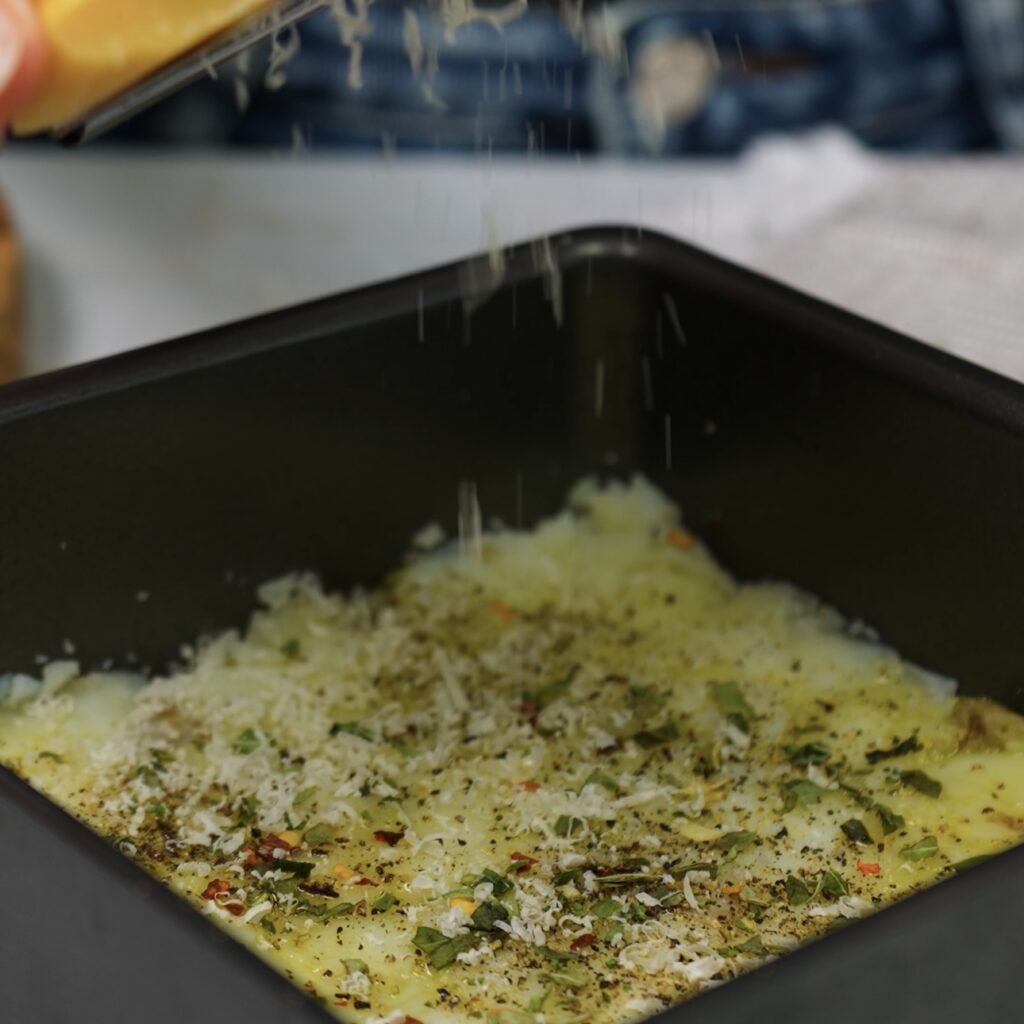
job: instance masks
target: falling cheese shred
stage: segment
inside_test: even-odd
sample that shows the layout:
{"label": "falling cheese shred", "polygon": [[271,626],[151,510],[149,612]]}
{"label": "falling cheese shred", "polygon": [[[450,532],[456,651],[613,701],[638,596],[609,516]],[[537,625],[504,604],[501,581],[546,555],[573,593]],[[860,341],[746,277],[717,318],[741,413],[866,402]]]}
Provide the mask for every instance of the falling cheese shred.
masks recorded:
{"label": "falling cheese shred", "polygon": [[327,595],[312,577],[293,576],[265,585],[250,625],[190,647],[187,666],[164,678],[82,673],[72,661],[48,665],[40,679],[8,675],[0,686],[0,759],[347,1020],[559,1024],[584,1019],[602,1024],[639,1020],[952,873],[967,860],[1013,846],[1024,828],[1024,731],[1017,715],[983,701],[957,698],[950,686],[858,635],[819,601],[784,585],[738,585],[680,525],[677,510],[649,484],[579,485],[566,511],[530,532],[475,533],[470,554],[455,542],[416,557],[377,591]]}

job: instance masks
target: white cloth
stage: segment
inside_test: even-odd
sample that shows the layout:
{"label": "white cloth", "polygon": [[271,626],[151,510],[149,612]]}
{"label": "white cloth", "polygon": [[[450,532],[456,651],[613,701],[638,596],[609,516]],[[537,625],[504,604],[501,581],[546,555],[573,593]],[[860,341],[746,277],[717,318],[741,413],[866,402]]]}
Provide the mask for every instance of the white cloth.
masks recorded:
{"label": "white cloth", "polygon": [[0,160],[0,188],[13,207],[28,259],[31,370],[40,371],[141,345],[471,254],[487,247],[493,235],[502,245],[577,225],[624,223],[673,233],[928,341],[1024,380],[1024,351],[1015,338],[1024,309],[1024,183],[1015,160],[888,161],[867,155],[840,133],[824,132],[804,139],[767,140],[736,162],[696,161],[645,163],[457,159],[447,158],[399,160],[238,155],[182,156],[11,151]]}

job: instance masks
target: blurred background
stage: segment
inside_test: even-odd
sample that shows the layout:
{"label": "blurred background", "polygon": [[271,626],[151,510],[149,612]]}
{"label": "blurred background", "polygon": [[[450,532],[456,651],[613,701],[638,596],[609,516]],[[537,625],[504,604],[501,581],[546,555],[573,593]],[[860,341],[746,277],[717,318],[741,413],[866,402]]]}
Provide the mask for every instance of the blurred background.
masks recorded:
{"label": "blurred background", "polygon": [[486,17],[453,30],[435,4],[375,0],[353,47],[341,41],[365,0],[339,0],[335,10],[317,14],[77,152],[61,150],[45,139],[10,142],[0,160],[0,186],[11,216],[0,227],[0,374],[34,373],[101,356],[571,226],[609,222],[676,235],[1023,380],[1024,353],[1015,336],[1024,318],[1024,189],[1018,152],[1024,148],[1024,0],[616,0],[478,4]]}

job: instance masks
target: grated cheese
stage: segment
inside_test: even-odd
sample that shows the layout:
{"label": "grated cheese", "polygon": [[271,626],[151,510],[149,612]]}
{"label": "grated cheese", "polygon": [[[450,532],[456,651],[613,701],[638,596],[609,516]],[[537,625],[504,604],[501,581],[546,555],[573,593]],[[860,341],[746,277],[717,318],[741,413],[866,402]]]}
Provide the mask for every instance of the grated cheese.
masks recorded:
{"label": "grated cheese", "polygon": [[480,6],[473,0],[440,0],[438,11],[445,35],[445,39],[448,44],[454,43],[459,29],[474,22],[484,22],[500,32],[505,25],[519,17],[528,10],[528,0],[508,0],[506,4],[490,6]]}
{"label": "grated cheese", "polygon": [[[531,531],[484,532],[476,487],[460,489],[460,536],[444,545],[438,528],[420,535],[421,550],[379,590],[331,596],[310,576],[291,576],[263,585],[250,626],[190,645],[182,669],[149,682],[131,673],[88,673],[70,659],[45,665],[38,680],[15,674],[0,678],[0,758],[329,1006],[345,1020],[456,1023],[512,1013],[532,1015],[535,1024],[621,1024],[674,1004],[946,875],[952,863],[1017,843],[1024,818],[1024,728],[1009,711],[956,695],[806,595],[778,584],[737,585],[692,538],[682,545],[677,510],[649,484],[580,485],[565,512]],[[529,1009],[530,999],[550,989],[541,1014]]]}
{"label": "grated cheese", "polygon": [[362,88],[362,66],[363,43],[372,33],[372,25],[369,19],[369,8],[374,0],[330,0],[329,9],[337,22],[341,43],[349,50],[349,65],[347,80],[349,88],[357,90]]}
{"label": "grated cheese", "polygon": [[411,70],[415,78],[419,78],[423,68],[424,56],[424,49],[417,14],[412,8],[406,7],[403,12],[403,44],[409,60]]}
{"label": "grated cheese", "polygon": [[297,26],[289,25],[283,31],[274,34],[271,41],[271,50],[266,71],[264,77],[264,87],[269,91],[276,91],[282,88],[286,83],[285,67],[299,52],[301,45],[301,41]]}

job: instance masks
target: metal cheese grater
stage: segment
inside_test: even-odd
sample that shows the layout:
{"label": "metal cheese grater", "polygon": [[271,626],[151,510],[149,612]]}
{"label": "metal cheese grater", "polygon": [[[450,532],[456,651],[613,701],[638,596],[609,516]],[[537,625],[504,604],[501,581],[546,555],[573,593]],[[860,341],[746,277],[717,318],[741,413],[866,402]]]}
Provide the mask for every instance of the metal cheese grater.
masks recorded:
{"label": "metal cheese grater", "polygon": [[246,19],[231,29],[143,79],[126,90],[70,121],[53,129],[52,136],[63,145],[73,146],[91,140],[115,127],[185,86],[207,75],[220,64],[239,55],[250,47],[330,4],[330,0],[282,0],[267,9]]}

